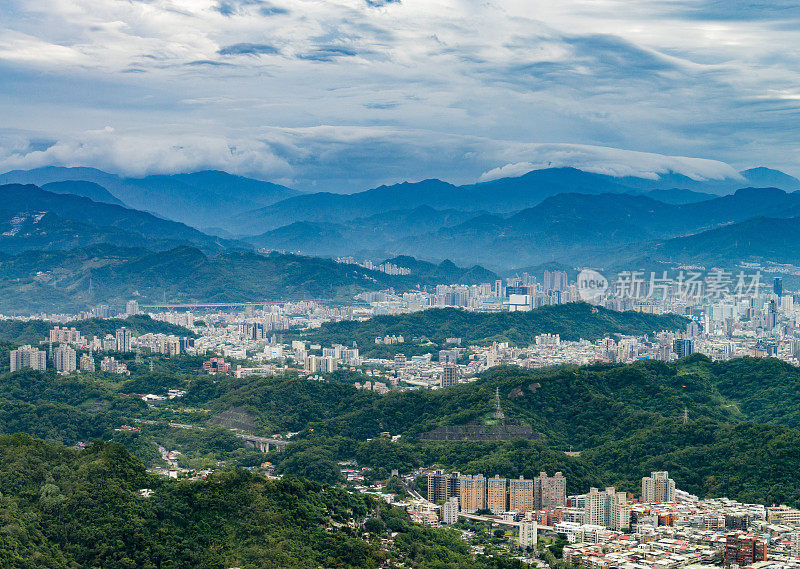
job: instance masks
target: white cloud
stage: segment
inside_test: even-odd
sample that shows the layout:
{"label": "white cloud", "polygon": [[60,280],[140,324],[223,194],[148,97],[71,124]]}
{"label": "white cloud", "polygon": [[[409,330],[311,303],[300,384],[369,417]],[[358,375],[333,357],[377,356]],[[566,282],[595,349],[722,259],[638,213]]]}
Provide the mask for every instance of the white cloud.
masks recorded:
{"label": "white cloud", "polygon": [[604,147],[569,144],[533,144],[527,150],[529,161],[512,163],[484,172],[480,177],[480,181],[488,181],[505,177],[516,177],[537,169],[552,167],[574,167],[586,171],[618,177],[632,176],[650,179],[657,179],[662,175],[672,173],[682,174],[696,180],[743,179],[736,170],[728,164],[714,160],[664,155]]}
{"label": "white cloud", "polygon": [[[671,169],[693,177],[726,177],[736,167],[764,164],[797,173],[798,130],[789,127],[800,119],[800,58],[794,48],[800,39],[798,10],[784,10],[781,21],[745,2],[724,8],[716,0],[592,0],[492,0],[409,0],[381,3],[353,0],[8,0],[0,3],[0,110],[4,128],[59,142],[45,151],[26,152],[17,142],[3,146],[0,165],[62,163],[96,166],[126,173],[217,167],[339,190],[408,178],[437,177],[465,182],[552,164],[571,165],[609,173],[655,176]],[[114,136],[85,134],[113,123]],[[674,156],[707,156],[718,161],[702,161]],[[647,153],[619,151],[613,148],[638,149]]]}
{"label": "white cloud", "polygon": [[42,150],[31,150],[29,146],[21,144],[19,136],[9,137],[4,141],[0,138],[0,149],[5,150],[0,157],[0,170],[28,169],[51,165],[71,167],[88,165],[111,172],[132,176],[142,176],[154,173],[177,173],[201,169],[219,169],[240,174],[265,176],[271,178],[284,178],[292,172],[287,162],[275,156],[265,143],[253,140],[240,140],[185,133],[175,136],[132,132],[120,133],[110,126],[101,130],[84,132],[77,136],[63,139]]}

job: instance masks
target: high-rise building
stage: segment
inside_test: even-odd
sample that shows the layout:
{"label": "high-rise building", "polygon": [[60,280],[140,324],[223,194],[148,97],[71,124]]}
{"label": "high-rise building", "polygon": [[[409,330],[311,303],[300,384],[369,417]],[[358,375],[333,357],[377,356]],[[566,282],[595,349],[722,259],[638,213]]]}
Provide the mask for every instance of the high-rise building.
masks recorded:
{"label": "high-rise building", "polygon": [[458,521],[459,505],[459,497],[450,497],[444,504],[442,508],[442,523],[448,525],[454,524]]}
{"label": "high-rise building", "polygon": [[126,315],[136,315],[140,313],[139,307],[139,303],[135,300],[129,300],[126,305]]}
{"label": "high-rise building", "polygon": [[543,284],[545,290],[550,290],[563,291],[568,289],[568,279],[566,271],[544,271],[544,280]]}
{"label": "high-rise building", "polygon": [[31,368],[35,370],[46,370],[47,353],[43,350],[40,350],[29,345],[26,345],[10,352],[10,371],[12,372],[20,370],[24,368]]}
{"label": "high-rise building", "polygon": [[782,296],[783,292],[783,287],[782,278],[780,277],[775,277],[773,283],[773,293],[778,296]]}
{"label": "high-rise building", "polygon": [[535,548],[538,540],[538,523],[534,520],[524,520],[520,522],[519,537],[519,547],[524,549],[527,548]]}
{"label": "high-rise building", "polygon": [[337,362],[335,358],[331,356],[320,356],[310,355],[305,358],[304,369],[310,373],[329,373],[337,370],[338,368]]}
{"label": "high-rise building", "polygon": [[124,327],[116,330],[116,346],[115,348],[117,352],[123,352],[123,353],[131,351],[131,341],[132,335],[130,330]]}
{"label": "high-rise building", "polygon": [[600,491],[596,488],[591,488],[589,493],[585,496],[584,513],[584,524],[603,526],[614,531],[621,531],[630,528],[630,508],[627,503],[627,498],[625,492],[616,492],[615,487],[607,487],[604,491]]}
{"label": "high-rise building", "polygon": [[459,380],[459,370],[457,365],[450,363],[443,365],[443,370],[441,375],[440,382],[441,387],[449,387],[458,384]]}
{"label": "high-rise building", "polygon": [[445,474],[442,470],[437,470],[428,476],[428,500],[435,503],[442,503],[453,497],[458,498],[460,491],[459,481],[460,473]]}
{"label": "high-rise building", "polygon": [[509,511],[526,512],[534,510],[534,481],[530,479],[524,479],[521,475],[519,479],[511,479],[509,482]]}
{"label": "high-rise building", "polygon": [[766,542],[754,536],[737,532],[726,536],[725,553],[725,566],[736,564],[740,567],[744,567],[752,564],[758,561],[767,561],[767,546]]}
{"label": "high-rise building", "polygon": [[534,510],[562,508],[566,505],[566,479],[561,472],[556,472],[553,477],[549,477],[546,472],[540,472],[539,476],[534,478]]}
{"label": "high-rise building", "polygon": [[468,513],[472,513],[486,508],[486,479],[481,475],[463,476],[459,477],[460,503],[461,511]]}
{"label": "high-rise building", "polygon": [[800,529],[794,529],[791,534],[791,556],[795,558],[800,558]]}
{"label": "high-rise building", "polygon": [[642,496],[645,502],[652,503],[661,503],[674,502],[675,498],[676,488],[674,480],[669,478],[667,470],[666,471],[652,472],[650,476],[642,478]]}
{"label": "high-rise building", "polygon": [[74,344],[83,343],[83,338],[78,330],[74,327],[68,329],[67,327],[61,328],[56,326],[49,331],[49,343],[67,343]]}
{"label": "high-rise building", "polygon": [[500,514],[507,511],[507,502],[506,479],[496,475],[492,478],[487,479],[487,507],[493,514]]}
{"label": "high-rise building", "polygon": [[83,354],[80,358],[80,370],[87,372],[93,372],[96,370],[95,361],[94,357],[89,354]]}
{"label": "high-rise building", "polygon": [[67,344],[60,344],[54,351],[54,356],[55,368],[58,372],[69,373],[76,371],[77,367],[77,355],[75,350]]}
{"label": "high-rise building", "polygon": [[683,358],[688,356],[693,353],[693,341],[689,339],[679,338],[673,339],[673,353],[675,353],[678,358]]}

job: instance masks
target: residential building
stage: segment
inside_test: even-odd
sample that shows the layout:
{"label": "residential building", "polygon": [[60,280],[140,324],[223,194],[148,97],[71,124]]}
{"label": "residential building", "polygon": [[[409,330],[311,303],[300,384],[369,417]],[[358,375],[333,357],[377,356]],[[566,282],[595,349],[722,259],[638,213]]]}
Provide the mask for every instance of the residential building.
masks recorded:
{"label": "residential building", "polygon": [[336,359],[332,356],[322,356],[308,355],[305,359],[304,369],[310,373],[329,373],[337,370],[338,368]]}
{"label": "residential building", "polygon": [[442,510],[442,523],[448,525],[453,525],[458,521],[459,505],[459,497],[450,497],[444,504]]}
{"label": "residential building", "polygon": [[101,361],[100,367],[101,371],[112,373],[121,374],[130,374],[125,363],[117,362],[114,357],[106,356]]}
{"label": "residential building", "polygon": [[83,343],[84,339],[78,330],[74,327],[71,328],[54,326],[56,327],[49,331],[49,342],[54,344],[57,343],[61,343],[78,344]]}
{"label": "residential building", "polygon": [[125,353],[131,351],[131,343],[132,335],[130,330],[124,327],[116,330],[116,337],[115,335],[116,344],[115,348],[117,352],[121,352]]}
{"label": "residential building", "polygon": [[86,372],[93,372],[96,370],[95,361],[94,357],[90,354],[82,354],[80,358],[80,370]]}
{"label": "residential building", "polygon": [[784,505],[780,505],[767,508],[767,521],[772,524],[795,525],[800,525],[800,510],[795,509]]}
{"label": "residential building", "polygon": [[203,371],[210,374],[225,373],[229,373],[231,370],[231,364],[227,362],[222,358],[210,358],[209,360],[204,362],[202,367]]}
{"label": "residential building", "polygon": [[556,472],[553,477],[549,477],[546,472],[540,472],[539,476],[534,478],[534,509],[538,510],[545,509],[549,510],[564,507],[566,504],[566,480],[561,472]]}
{"label": "residential building", "polygon": [[623,492],[616,492],[615,487],[607,487],[604,491],[600,491],[596,488],[591,488],[589,493],[585,496],[584,515],[584,524],[601,526],[616,531],[621,531],[630,528],[630,508],[627,503],[627,495]]}
{"label": "residential building", "polygon": [[673,352],[678,358],[682,358],[686,357],[690,355],[694,352],[693,347],[693,341],[689,339],[681,338],[677,338],[673,340]]}
{"label": "residential building", "polygon": [[536,521],[532,520],[524,520],[520,522],[519,537],[519,548],[535,548],[538,540],[538,525]]}
{"label": "residential building", "polygon": [[131,300],[126,303],[126,315],[136,315],[140,313],[139,304],[136,300]]}
{"label": "residential building", "polygon": [[26,368],[31,368],[35,370],[46,370],[46,365],[47,355],[44,350],[40,350],[29,345],[26,345],[10,352],[10,371],[12,372]]}
{"label": "residential building", "polygon": [[458,497],[460,489],[459,486],[459,473],[446,474],[442,470],[438,470],[428,475],[428,501],[436,503],[441,503],[446,501],[453,497]]}
{"label": "residential building", "polygon": [[487,503],[486,507],[494,514],[500,514],[507,511],[507,480],[496,475],[492,478],[487,479]]}
{"label": "residential building", "polygon": [[791,534],[791,556],[795,558],[800,558],[800,529],[795,529]]}
{"label": "residential building", "polygon": [[449,387],[458,384],[459,380],[459,373],[458,366],[455,364],[449,363],[444,365],[440,380],[440,386],[444,388],[445,387]]}
{"label": "residential building", "polygon": [[459,481],[460,507],[461,511],[468,513],[473,513],[479,510],[486,509],[486,480],[483,475],[476,475],[474,476],[460,476]]}
{"label": "residential building", "polygon": [[767,561],[767,543],[764,541],[754,536],[737,532],[726,536],[725,551],[725,565],[728,566],[734,564],[743,567],[750,565],[758,561]]}
{"label": "residential building", "polygon": [[77,355],[75,349],[66,344],[60,344],[54,351],[54,356],[55,368],[58,372],[65,373],[70,373],[76,371],[77,367]]}
{"label": "residential building", "polygon": [[642,478],[642,496],[645,502],[652,503],[666,503],[675,501],[676,488],[674,480],[669,478],[667,470],[666,471],[651,472],[651,476]]}
{"label": "residential building", "polygon": [[534,480],[521,478],[517,479],[511,479],[509,482],[509,511],[526,512],[534,510]]}

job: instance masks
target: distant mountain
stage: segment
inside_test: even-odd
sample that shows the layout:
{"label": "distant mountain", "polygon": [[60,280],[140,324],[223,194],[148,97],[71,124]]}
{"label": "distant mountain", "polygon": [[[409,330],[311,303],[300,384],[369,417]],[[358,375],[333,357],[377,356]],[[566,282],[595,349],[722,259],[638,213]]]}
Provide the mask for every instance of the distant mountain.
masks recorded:
{"label": "distant mountain", "polygon": [[800,190],[800,180],[784,173],[780,171],[763,167],[757,167],[739,172],[747,180],[750,185],[757,187],[775,187],[789,191]]}
{"label": "distant mountain", "polygon": [[141,249],[100,245],[66,251],[28,251],[23,254],[0,258],[0,312],[25,314],[42,311],[77,311],[101,303],[119,306],[134,297],[142,304],[164,302],[236,302],[270,300],[332,298],[368,290],[386,288],[399,283],[390,276],[349,265],[341,265],[329,260],[289,255],[264,256],[245,252],[207,256],[198,249],[185,246],[162,252],[153,252]]}
{"label": "distant mountain", "polygon": [[590,195],[580,194],[561,194],[547,199],[537,206],[523,210],[507,218],[494,215],[480,216],[459,225],[442,229],[430,234],[400,241],[387,246],[417,257],[431,260],[448,259],[461,264],[479,264],[492,268],[517,267],[552,262],[571,264],[593,264],[619,255],[618,247],[694,233],[759,216],[788,217],[800,215],[800,194],[788,194],[782,190],[746,188],[733,194],[701,202],[675,205],[657,201],[641,195],[617,194]]}
{"label": "distant mountain", "polygon": [[97,244],[109,244],[132,247],[148,247],[152,249],[162,249],[176,246],[183,241],[149,239],[138,233],[110,226],[101,227],[85,224],[69,219],[64,219],[53,213],[15,213],[7,217],[0,211],[0,251],[13,254],[31,250],[65,250]]}
{"label": "distant mountain", "polygon": [[506,214],[535,206],[548,198],[559,194],[574,193],[593,195],[630,193],[639,194],[655,190],[668,192],[660,195],[670,203],[686,203],[697,200],[691,194],[679,193],[674,190],[689,190],[696,193],[723,195],[745,186],[758,184],[748,178],[776,182],[767,185],[794,190],[796,180],[790,176],[775,171],[769,176],[757,174],[764,169],[745,171],[740,178],[720,180],[697,180],[678,174],[665,174],[656,179],[631,177],[616,177],[582,171],[574,168],[549,168],[532,171],[519,177],[500,179],[462,186],[457,186],[438,180],[426,180],[414,183],[406,182],[350,194],[315,193],[290,198],[262,208],[234,216],[232,225],[238,227],[241,233],[258,234],[298,222],[343,222],[400,209],[427,206],[436,209],[449,209],[467,212],[484,211],[497,214]]}
{"label": "distant mountain", "polygon": [[[395,276],[322,258],[278,254],[262,255],[247,251],[226,251],[216,255],[207,255],[195,247],[182,246],[158,253],[144,249],[103,244],[64,251],[29,251],[16,255],[0,255],[0,313],[11,314],[45,312],[78,311],[102,303],[120,307],[133,297],[143,304],[168,302],[173,303],[253,302],[298,299],[344,299],[362,291],[388,289],[413,290],[419,285],[437,284],[430,274],[403,276]],[[449,272],[462,276],[468,284],[476,281],[468,275],[495,276],[480,268],[462,269],[449,267]]]}
{"label": "distant mountain", "polygon": [[44,190],[55,193],[66,194],[71,194],[89,198],[96,202],[106,203],[125,206],[125,204],[110,193],[107,189],[100,185],[93,182],[76,180],[66,180],[64,181],[48,183],[41,186]]}
{"label": "distant mountain", "polygon": [[671,239],[656,245],[648,257],[653,259],[707,265],[730,266],[742,261],[769,261],[780,263],[800,264],[800,217],[785,218],[773,218],[759,217],[692,235]]}
{"label": "distant mountain", "polygon": [[[205,171],[186,174],[148,176],[143,178],[125,178],[91,168],[75,168],[47,167],[27,171],[19,170],[0,175],[0,183],[14,183],[42,185],[58,182],[81,180],[99,185],[130,207],[155,213],[161,216],[200,228],[217,226],[222,218],[268,205],[301,193],[283,186],[217,171]],[[87,190],[76,187],[80,192]]]}
{"label": "distant mountain", "polygon": [[414,209],[391,211],[340,223],[303,221],[293,223],[245,240],[261,248],[325,256],[365,255],[377,258],[385,254],[385,244],[402,238],[429,233],[444,227],[458,225],[478,214],[453,210],[437,210],[427,206],[420,206]]}
{"label": "distant mountain", "polygon": [[710,193],[696,192],[691,190],[674,188],[672,189],[664,189],[652,190],[642,193],[643,196],[666,203],[676,205],[701,202],[718,197]]}
{"label": "distant mountain", "polygon": [[8,184],[0,186],[0,251],[15,252],[30,248],[48,250],[65,249],[97,243],[105,243],[161,249],[183,244],[190,244],[208,251],[218,251],[230,247],[242,247],[244,244],[212,237],[184,224],[159,218],[152,214],[116,205],[96,202],[76,195],[53,193],[31,185]]}
{"label": "distant mountain", "polygon": [[384,261],[401,267],[410,269],[412,278],[425,282],[448,284],[465,284],[469,285],[493,282],[499,278],[497,274],[478,265],[467,268],[458,267],[451,260],[445,260],[438,264],[422,261],[409,256],[398,256]]}

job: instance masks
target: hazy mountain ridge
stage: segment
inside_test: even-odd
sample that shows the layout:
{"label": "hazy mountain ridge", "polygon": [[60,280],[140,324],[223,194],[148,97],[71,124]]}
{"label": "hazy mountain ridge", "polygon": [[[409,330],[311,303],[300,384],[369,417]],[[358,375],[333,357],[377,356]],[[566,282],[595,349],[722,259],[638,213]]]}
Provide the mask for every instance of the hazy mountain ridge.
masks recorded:
{"label": "hazy mountain ridge", "polygon": [[130,207],[155,213],[161,216],[201,228],[217,225],[219,218],[264,206],[300,194],[300,192],[280,185],[213,170],[171,175],[153,175],[140,178],[122,177],[92,168],[76,168],[47,167],[31,170],[16,170],[0,175],[0,184],[14,183],[39,185],[68,182],[74,185],[71,189],[62,183],[61,189],[84,196],[86,189],[77,185],[80,181],[91,182],[107,190],[115,199],[120,200]]}
{"label": "hazy mountain ridge", "polygon": [[[157,217],[149,213],[117,205],[95,202],[88,198],[69,194],[52,193],[32,185],[9,184],[0,186],[0,227],[6,228],[0,238],[0,251],[18,251],[25,248],[46,249],[64,249],[96,243],[109,243],[130,246],[147,246],[158,249],[183,243],[197,246],[207,251],[219,251],[227,248],[247,246],[233,241],[212,237],[181,223]],[[25,219],[19,222],[19,230],[14,231],[15,221],[21,213]],[[32,223],[31,216],[45,214],[37,223]],[[44,222],[50,230],[41,231],[42,226],[35,227]],[[57,219],[64,220],[63,224],[56,223]]]}
{"label": "hazy mountain ridge", "polygon": [[793,190],[800,188],[800,181],[781,172],[764,168],[757,168],[740,172],[741,179],[709,180],[697,180],[678,174],[665,174],[657,179],[630,177],[619,177],[582,171],[574,168],[547,168],[532,171],[518,177],[500,179],[459,186],[434,179],[413,183],[407,182],[349,194],[316,193],[290,198],[257,210],[243,213],[233,218],[235,224],[248,225],[252,231],[261,233],[299,221],[346,221],[398,209],[399,205],[410,208],[426,205],[436,209],[451,209],[474,212],[481,210],[492,213],[509,213],[533,207],[550,197],[567,193],[595,195],[607,193],[618,194],[626,193],[637,194],[658,191],[686,190],[714,195],[726,194],[743,187],[768,185]]}
{"label": "hazy mountain ridge", "polygon": [[[547,199],[540,204],[506,218],[494,215],[480,216],[456,226],[443,228],[431,234],[405,239],[387,245],[387,249],[403,251],[412,256],[433,260],[446,258],[460,264],[481,264],[490,268],[517,267],[555,261],[571,264],[588,264],[599,257],[605,260],[636,257],[636,250],[643,250],[647,243],[700,232],[727,224],[736,223],[758,216],[791,217],[800,215],[800,194],[789,194],[781,190],[745,188],[731,195],[700,202],[676,205],[663,203],[644,196],[623,194],[604,194],[596,196],[584,194],[561,194]],[[624,245],[632,246],[629,252],[615,250]]]}

